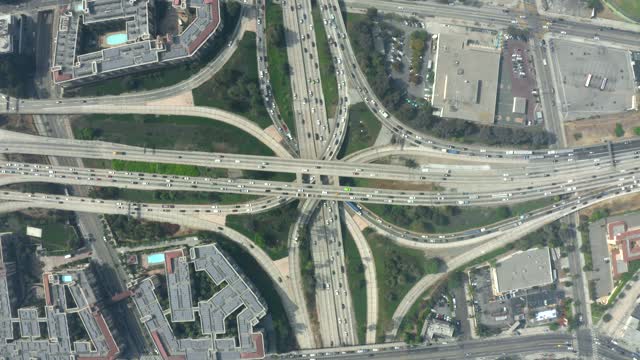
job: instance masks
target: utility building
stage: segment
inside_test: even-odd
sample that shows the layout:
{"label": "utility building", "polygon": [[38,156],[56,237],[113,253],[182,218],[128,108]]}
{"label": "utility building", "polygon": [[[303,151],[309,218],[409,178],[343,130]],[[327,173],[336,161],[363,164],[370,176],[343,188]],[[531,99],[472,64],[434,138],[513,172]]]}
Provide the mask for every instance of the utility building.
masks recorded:
{"label": "utility building", "polygon": [[494,295],[498,295],[517,291],[539,286],[545,286],[554,283],[554,276],[549,248],[533,249],[516,253],[500,260],[491,271],[492,284]]}
{"label": "utility building", "polygon": [[488,124],[494,123],[501,48],[496,46],[495,36],[482,33],[468,33],[466,34],[442,34],[438,35],[435,69],[433,100],[433,106],[438,109],[435,114],[444,117],[458,118]]}

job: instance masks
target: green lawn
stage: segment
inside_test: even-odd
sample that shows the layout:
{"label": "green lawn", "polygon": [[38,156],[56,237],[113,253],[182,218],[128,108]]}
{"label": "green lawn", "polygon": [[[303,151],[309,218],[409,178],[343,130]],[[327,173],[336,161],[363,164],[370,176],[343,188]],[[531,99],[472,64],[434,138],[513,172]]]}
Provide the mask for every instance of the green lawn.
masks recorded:
{"label": "green lawn", "polygon": [[626,16],[635,21],[640,21],[640,1],[636,0],[606,0],[622,13]]}
{"label": "green lawn", "polygon": [[366,229],[364,233],[371,248],[375,262],[378,287],[379,307],[377,335],[378,341],[383,341],[385,332],[391,328],[393,313],[404,296],[415,283],[426,274],[438,272],[441,266],[441,260],[427,259],[422,252],[398,246],[391,240],[376,233],[372,230]]}
{"label": "green lawn", "polygon": [[263,128],[270,126],[272,122],[266,109],[260,92],[256,53],[256,34],[252,32],[247,32],[238,44],[238,48],[232,57],[225,65],[223,69],[212,78],[193,91],[194,103],[198,106],[205,106],[223,109],[247,117]]}
{"label": "green lawn", "polygon": [[554,199],[547,198],[515,204],[511,206],[489,207],[419,207],[378,204],[366,204],[366,207],[386,221],[416,232],[439,233],[445,233],[463,231],[487,225],[543,207],[552,203]]}
{"label": "green lawn", "polygon": [[298,213],[298,200],[292,202],[278,207],[267,212],[257,214],[241,215],[233,215],[227,216],[226,225],[245,235],[266,252],[274,260],[280,259],[288,255],[288,235],[290,226],[294,223]]}
{"label": "green lawn", "polygon": [[331,118],[336,116],[336,109],[338,102],[338,95],[337,82],[335,70],[324,25],[323,20],[318,2],[314,0],[312,13],[315,33],[319,68],[322,81],[322,86],[327,117]]}
{"label": "green lawn", "polygon": [[62,223],[55,222],[46,224],[42,229],[42,241],[44,249],[51,255],[64,255],[72,251],[71,244],[77,242],[77,235],[73,227]]}
{"label": "green lawn", "polygon": [[136,146],[146,147],[148,152],[152,152],[155,148],[191,151],[201,151],[235,153],[258,155],[273,155],[272,151],[265,145],[245,132],[236,127],[206,118],[178,116],[134,115],[113,115],[95,114],[80,117],[72,121],[75,138],[88,138],[82,135],[87,133],[86,129],[92,130],[92,139],[107,141]]}
{"label": "green lawn", "polygon": [[203,52],[199,60],[189,61],[184,63],[163,68],[105,80],[95,83],[86,85],[69,91],[65,91],[65,96],[91,96],[114,95],[131,92],[156,89],[172,85],[189,78],[203,68],[206,64],[214,59],[221,50],[226,46],[235,27],[240,17],[240,5],[232,2],[221,2],[221,18],[224,19],[225,26],[220,29],[210,41],[210,45],[207,48],[198,50]]}
{"label": "green lawn", "polygon": [[[273,96],[282,116],[282,120],[286,123],[295,138],[295,123],[293,109],[290,76],[287,68],[289,64],[286,49],[275,45],[272,41],[267,41],[267,47],[268,67]],[[275,4],[270,0],[266,0],[266,34],[271,33],[274,26],[283,26],[283,8],[279,4]]]}
{"label": "green lawn", "polygon": [[364,103],[359,103],[349,107],[349,118],[347,132],[338,157],[342,158],[350,154],[369,147],[373,145],[381,129],[381,124]]}
{"label": "green lawn", "polygon": [[94,188],[90,195],[99,198],[107,200],[115,200],[117,199],[134,202],[153,203],[201,204],[210,204],[214,203],[223,205],[241,203],[251,201],[259,197],[254,195],[197,191],[172,191],[156,190],[150,191],[142,190],[111,188]]}
{"label": "green lawn", "polygon": [[357,336],[360,344],[364,344],[366,340],[367,308],[366,279],[365,280],[363,263],[354,240],[344,223],[342,227],[347,277],[355,315]]}

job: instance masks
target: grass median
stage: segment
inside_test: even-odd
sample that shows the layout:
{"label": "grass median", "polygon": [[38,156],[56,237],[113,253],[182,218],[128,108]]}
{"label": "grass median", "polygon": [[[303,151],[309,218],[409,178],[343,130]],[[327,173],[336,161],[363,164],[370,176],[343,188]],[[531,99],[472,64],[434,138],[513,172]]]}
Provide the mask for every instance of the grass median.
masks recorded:
{"label": "grass median", "polygon": [[221,70],[212,78],[193,91],[194,103],[198,106],[205,106],[223,109],[243,116],[251,120],[263,129],[270,126],[272,122],[266,109],[260,92],[256,53],[256,34],[248,31],[238,43],[238,48],[234,54]]}
{"label": "grass median", "polygon": [[367,314],[368,308],[366,288],[366,282],[364,274],[364,266],[355,242],[351,234],[348,230],[346,226],[342,223],[342,231],[344,246],[344,250],[346,270],[351,297],[355,315],[357,339],[359,344],[364,344],[366,340]]}
{"label": "grass median", "polygon": [[285,40],[283,14],[283,6],[274,3],[270,0],[266,0],[266,26],[267,48],[267,65],[269,73],[269,78],[273,92],[273,96],[278,107],[283,120],[293,134],[295,134],[295,123],[293,109],[293,99],[291,90],[290,67],[287,55]]}
{"label": "grass median", "polygon": [[312,1],[313,8],[312,13],[315,33],[318,58],[318,63],[321,77],[324,100],[324,104],[326,109],[327,117],[331,118],[336,116],[336,112],[338,101],[338,92],[336,74],[336,70],[334,66],[328,40],[324,26],[322,16],[319,5],[317,1]]}
{"label": "grass median", "polygon": [[283,205],[269,211],[257,214],[237,215],[233,215],[227,216],[226,224],[230,227],[246,236],[267,253],[271,258],[275,260],[283,258],[288,255],[288,236],[290,225],[294,222],[298,215],[298,211],[297,207],[299,202],[297,200]]}
{"label": "grass median", "polygon": [[386,332],[392,328],[393,323],[392,316],[402,299],[415,283],[427,274],[439,272],[443,262],[438,258],[426,258],[424,253],[397,245],[390,239],[376,233],[370,229],[365,229],[364,234],[371,248],[375,263],[378,288],[378,303],[379,309],[376,335],[377,341],[382,342]]}
{"label": "grass median", "polygon": [[515,204],[510,206],[488,207],[466,207],[446,206],[442,207],[408,206],[377,204],[366,204],[367,209],[378,215],[385,221],[415,232],[438,233],[445,233],[465,231],[488,225],[544,207],[554,202],[552,197]]}
{"label": "grass median", "polygon": [[381,129],[381,124],[375,116],[368,108],[363,102],[353,105],[349,109],[349,120],[347,126],[347,131],[338,158],[343,158],[348,155],[364,149],[373,146]]}
{"label": "grass median", "polygon": [[273,151],[261,142],[237,127],[206,118],[183,116],[168,116],[128,114],[124,115],[113,115],[95,114],[80,117],[73,120],[72,125],[74,136],[79,139],[104,141],[142,147],[146,148],[149,154],[153,153],[154,149],[169,149],[173,150],[236,153],[252,155],[274,155]]}

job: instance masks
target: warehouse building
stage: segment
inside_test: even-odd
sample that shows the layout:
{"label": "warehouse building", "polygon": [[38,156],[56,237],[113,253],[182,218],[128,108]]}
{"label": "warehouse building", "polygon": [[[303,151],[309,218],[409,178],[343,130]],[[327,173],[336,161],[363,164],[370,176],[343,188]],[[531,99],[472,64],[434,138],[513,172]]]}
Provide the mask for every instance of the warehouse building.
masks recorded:
{"label": "warehouse building", "polygon": [[[220,7],[219,0],[83,0],[58,8],[58,22],[56,30],[52,71],[54,82],[62,86],[74,86],[111,77],[119,76],[181,62],[195,58],[217,30],[221,28]],[[187,26],[174,33],[158,33],[156,28],[155,5],[161,2],[169,2],[175,11],[186,16],[189,22]]]}
{"label": "warehouse building", "polygon": [[496,36],[484,33],[470,33],[463,34],[439,34],[437,41],[437,50],[435,58],[435,72],[433,98],[433,106],[438,109],[435,113],[442,117],[458,118],[488,124],[493,124],[495,117],[501,50],[500,46],[496,46]]}
{"label": "warehouse building", "polygon": [[539,249],[532,249],[525,251],[515,253],[498,261],[495,267],[491,268],[491,279],[494,295],[498,295],[515,292],[521,290],[548,285],[553,283],[555,278],[552,266],[550,250],[547,247]]}

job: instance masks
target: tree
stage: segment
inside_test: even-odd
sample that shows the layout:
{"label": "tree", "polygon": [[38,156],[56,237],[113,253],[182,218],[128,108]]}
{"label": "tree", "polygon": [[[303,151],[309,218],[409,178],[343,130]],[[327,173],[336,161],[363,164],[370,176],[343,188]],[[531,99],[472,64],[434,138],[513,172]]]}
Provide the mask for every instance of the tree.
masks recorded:
{"label": "tree", "polygon": [[101,129],[91,128],[82,128],[78,134],[78,138],[82,140],[93,140],[97,138],[102,134],[102,130]]}
{"label": "tree", "polygon": [[603,10],[604,9],[602,4],[600,0],[584,0],[589,8],[595,9],[597,13]]}
{"label": "tree", "polygon": [[411,169],[415,169],[419,166],[416,160],[414,159],[406,159],[405,162],[405,166],[406,166]]}
{"label": "tree", "polygon": [[557,331],[559,328],[559,324],[555,322],[554,322],[550,324],[549,325],[549,329],[552,331]]}
{"label": "tree", "polygon": [[366,12],[366,15],[369,20],[375,20],[378,16],[378,10],[375,8],[368,8]]}
{"label": "tree", "polygon": [[602,319],[604,322],[608,322],[612,320],[612,315],[610,313],[606,313],[602,318]]}
{"label": "tree", "polygon": [[267,34],[267,41],[271,44],[279,48],[284,48],[286,44],[285,39],[285,29],[283,25],[279,23],[268,25]]}
{"label": "tree", "polygon": [[624,127],[623,129],[622,124],[618,123],[616,123],[614,133],[616,137],[620,137],[624,136],[625,132]]}

